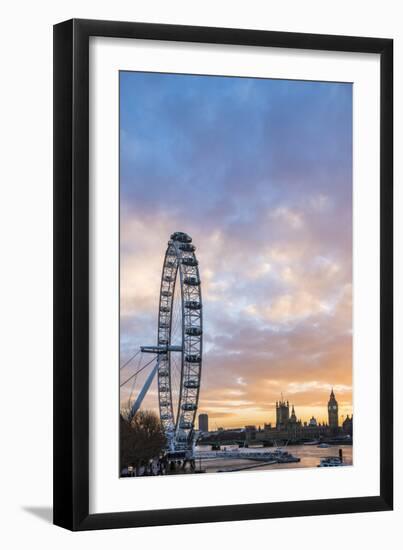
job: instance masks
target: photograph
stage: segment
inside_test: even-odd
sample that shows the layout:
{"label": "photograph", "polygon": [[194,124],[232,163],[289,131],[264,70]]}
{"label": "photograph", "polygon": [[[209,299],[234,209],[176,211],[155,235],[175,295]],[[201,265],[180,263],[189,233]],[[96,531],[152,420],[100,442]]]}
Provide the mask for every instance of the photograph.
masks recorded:
{"label": "photograph", "polygon": [[247,77],[127,71],[119,71],[120,325],[119,404],[119,476],[125,478],[306,468],[353,467],[353,328],[352,185],[353,83]]}
{"label": "photograph", "polygon": [[[2,523],[0,546],[6,550],[30,550],[37,540],[41,550],[109,550],[110,546],[176,550],[183,543],[195,550],[246,550],[250,545],[284,546],[301,550],[356,548],[381,549],[388,540],[400,540],[403,522],[403,477],[395,466],[403,463],[403,408],[398,402],[403,381],[403,317],[403,222],[403,185],[403,154],[403,115],[396,98],[403,97],[403,49],[402,3],[345,2],[320,10],[315,0],[279,2],[185,2],[181,0],[141,2],[26,2],[4,3],[2,115],[5,139],[2,185],[2,335],[3,408],[1,468]],[[17,406],[17,380],[28,390],[29,406]],[[19,350],[29,354],[19,362]]]}

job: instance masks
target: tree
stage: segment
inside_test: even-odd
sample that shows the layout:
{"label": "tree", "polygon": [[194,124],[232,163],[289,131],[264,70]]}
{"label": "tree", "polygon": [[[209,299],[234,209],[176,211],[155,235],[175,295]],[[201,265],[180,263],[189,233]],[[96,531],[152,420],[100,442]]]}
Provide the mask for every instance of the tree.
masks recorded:
{"label": "tree", "polygon": [[131,418],[126,419],[120,414],[120,461],[121,469],[131,466],[137,468],[142,465],[146,465],[149,460],[159,456],[166,444],[166,440],[162,426],[160,421],[156,414],[151,411],[139,411]]}

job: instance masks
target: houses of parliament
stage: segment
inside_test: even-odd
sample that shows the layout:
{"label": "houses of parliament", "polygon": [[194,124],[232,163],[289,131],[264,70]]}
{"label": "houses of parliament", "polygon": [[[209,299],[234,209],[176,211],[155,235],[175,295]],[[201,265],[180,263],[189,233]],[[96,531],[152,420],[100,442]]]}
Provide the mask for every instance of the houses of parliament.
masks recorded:
{"label": "houses of parliament", "polygon": [[315,440],[343,439],[352,440],[353,428],[353,416],[347,415],[341,425],[339,421],[338,403],[332,388],[327,406],[328,414],[328,422],[320,423],[312,416],[309,422],[303,422],[297,418],[294,405],[291,405],[291,414],[289,401],[281,400],[276,402],[276,425],[269,424],[265,424],[263,429],[252,426],[246,426],[246,440],[252,443],[254,441],[264,443],[268,443],[277,440],[286,440],[290,442],[297,442]]}

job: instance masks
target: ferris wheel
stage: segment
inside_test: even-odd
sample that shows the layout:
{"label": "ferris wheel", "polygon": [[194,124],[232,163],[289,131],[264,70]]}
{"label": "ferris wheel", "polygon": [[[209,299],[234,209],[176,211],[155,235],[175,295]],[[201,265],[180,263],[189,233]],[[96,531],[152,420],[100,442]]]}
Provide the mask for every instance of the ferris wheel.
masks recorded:
{"label": "ferris wheel", "polygon": [[155,375],[158,381],[158,395],[160,419],[165,432],[169,449],[177,451],[189,449],[192,443],[200,389],[202,362],[202,338],[203,332],[201,283],[198,263],[191,237],[185,233],[176,232],[171,235],[165,254],[162,269],[158,309],[157,344],[153,346],[141,346],[141,352],[154,354],[156,361],[150,374],[131,410],[133,415],[138,410],[144,397],[148,390]]}

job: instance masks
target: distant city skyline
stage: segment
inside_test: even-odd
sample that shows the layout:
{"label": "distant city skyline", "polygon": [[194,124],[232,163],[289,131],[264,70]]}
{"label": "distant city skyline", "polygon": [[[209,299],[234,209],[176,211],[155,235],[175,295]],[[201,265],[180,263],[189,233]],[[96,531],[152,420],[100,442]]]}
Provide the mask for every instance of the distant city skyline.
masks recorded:
{"label": "distant city skyline", "polygon": [[[352,413],[352,84],[127,72],[120,73],[121,343],[122,365],[141,345],[156,343],[158,296],[163,256],[170,233],[183,230],[192,236],[200,264],[204,316],[203,369],[198,413],[208,413],[210,430],[216,425],[224,428],[275,422],[275,404],[281,395],[295,405],[297,417],[306,422],[314,415],[319,422],[326,421],[328,397],[332,386],[338,398],[340,418]],[[158,410],[156,381],[144,399],[143,408]],[[128,388],[122,389],[121,402],[127,402]]]}
{"label": "distant city skyline", "polygon": [[[262,423],[256,422],[255,423],[251,422],[250,425],[262,426],[265,424],[272,424],[272,426],[276,426],[276,406],[280,401],[289,402],[290,411],[293,407],[295,410],[297,420],[307,424],[313,417],[320,424],[329,424],[328,415],[328,401],[320,408],[322,416],[318,416],[312,413],[305,416],[300,414],[298,406],[292,401],[282,394],[281,394],[277,400],[273,403],[274,409],[268,412],[266,420]],[[340,410],[345,411],[339,414],[339,424],[340,426],[346,417],[351,417],[353,413],[352,407],[350,408],[346,407],[344,402],[340,408],[340,402],[338,402],[339,412]],[[210,431],[213,431],[220,427],[224,427],[224,425],[219,423],[205,411],[199,411],[199,416],[208,415],[208,422],[210,427]],[[225,428],[244,428],[246,425],[226,425]],[[334,390],[334,386],[329,386],[330,390]],[[329,392],[327,395],[327,399],[329,399]]]}

